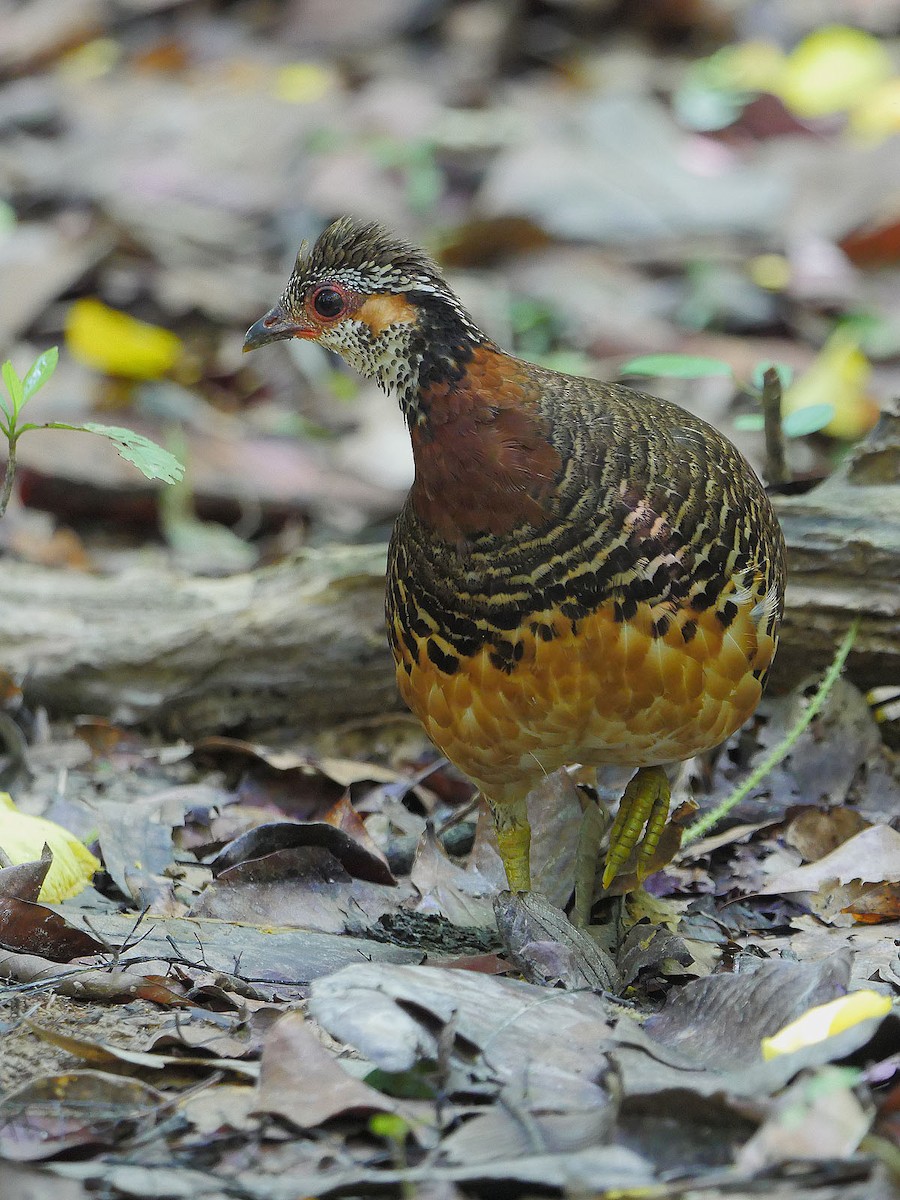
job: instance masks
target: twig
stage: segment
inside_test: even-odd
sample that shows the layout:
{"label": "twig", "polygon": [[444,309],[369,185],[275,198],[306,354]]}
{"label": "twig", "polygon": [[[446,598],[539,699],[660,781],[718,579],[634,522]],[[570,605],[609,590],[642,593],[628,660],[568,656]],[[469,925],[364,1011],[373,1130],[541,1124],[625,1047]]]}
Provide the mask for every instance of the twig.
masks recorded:
{"label": "twig", "polygon": [[7,764],[0,772],[0,788],[7,789],[21,773],[29,773],[27,740],[22,730],[9,712],[0,709],[0,746],[7,751],[9,760]]}
{"label": "twig", "polygon": [[858,616],[850,626],[816,692],[803,713],[793,727],[748,777],[717,806],[689,827],[682,838],[682,848],[697,840],[722,819],[785,758],[803,731],[810,725],[821,709],[830,691],[839,677],[856,637],[861,622]]}
{"label": "twig", "polygon": [[16,471],[16,437],[10,437],[8,444],[8,457],[2,493],[0,493],[0,519],[4,515],[12,494]]}
{"label": "twig", "polygon": [[777,485],[785,482],[789,477],[784,455],[784,441],[781,418],[782,385],[778,372],[774,367],[770,367],[764,372],[761,394],[761,403],[763,411],[766,456],[765,471],[767,482],[771,485]]}

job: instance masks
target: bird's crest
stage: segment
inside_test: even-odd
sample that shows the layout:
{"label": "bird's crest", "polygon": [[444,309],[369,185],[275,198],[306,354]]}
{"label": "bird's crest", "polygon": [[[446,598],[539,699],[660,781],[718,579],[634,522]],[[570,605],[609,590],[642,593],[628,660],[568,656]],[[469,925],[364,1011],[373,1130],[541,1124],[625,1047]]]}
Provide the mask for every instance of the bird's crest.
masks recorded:
{"label": "bird's crest", "polygon": [[394,235],[376,222],[363,222],[345,215],[326,227],[310,251],[307,243],[302,244],[294,270],[294,278],[307,286],[321,280],[337,278],[347,286],[365,292],[407,292],[413,290],[448,292],[439,267],[428,254]]}

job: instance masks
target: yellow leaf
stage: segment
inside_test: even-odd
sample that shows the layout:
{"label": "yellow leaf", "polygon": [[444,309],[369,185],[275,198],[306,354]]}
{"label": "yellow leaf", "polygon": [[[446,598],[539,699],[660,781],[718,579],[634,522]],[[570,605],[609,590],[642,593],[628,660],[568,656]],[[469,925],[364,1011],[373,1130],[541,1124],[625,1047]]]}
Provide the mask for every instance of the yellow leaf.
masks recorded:
{"label": "yellow leaf", "polygon": [[776,44],[763,40],[751,40],[729,46],[718,52],[715,57],[720,76],[725,84],[736,91],[765,92],[773,91],[783,72],[785,56]]}
{"label": "yellow leaf", "polygon": [[334,76],[327,68],[319,64],[310,62],[296,62],[282,67],[277,73],[275,79],[275,93],[278,98],[288,103],[299,104],[312,103],[324,98],[332,88],[334,81]]}
{"label": "yellow leaf", "polygon": [[102,77],[112,71],[122,58],[122,48],[116,41],[110,38],[101,37],[85,43],[63,56],[59,64],[60,73],[67,81],[75,83],[86,83]]}
{"label": "yellow leaf", "polygon": [[790,281],[791,271],[789,262],[783,255],[772,253],[759,255],[752,259],[748,265],[748,272],[753,282],[764,289],[777,292],[785,290]]}
{"label": "yellow leaf", "polygon": [[49,845],[53,855],[53,861],[41,888],[39,899],[49,903],[57,903],[80,893],[100,867],[100,862],[73,834],[51,821],[19,812],[8,793],[0,793],[0,847],[13,865],[40,860],[44,844]]}
{"label": "yellow leaf", "polygon": [[135,379],[156,379],[167,373],[182,355],[182,342],[172,331],[137,320],[126,314],[111,308],[95,298],[77,300],[70,308],[66,319],[65,334],[68,351],[79,361],[106,374]]}
{"label": "yellow leaf", "polygon": [[788,108],[800,117],[809,118],[821,117],[841,112],[851,107],[889,78],[893,74],[890,56],[879,40],[862,30],[843,26],[828,26],[812,33],[801,41],[789,55],[775,89]]}
{"label": "yellow leaf", "polygon": [[787,416],[802,409],[821,404],[830,404],[834,409],[834,416],[824,430],[829,436],[849,440],[856,440],[868,431],[878,418],[878,407],[866,390],[872,366],[853,338],[839,330],[829,340],[807,372],[799,378],[785,391],[782,402],[782,417]]}
{"label": "yellow leaf", "polygon": [[894,78],[887,81],[865,96],[850,112],[849,127],[858,137],[875,141],[881,141],[900,132],[900,79]]}
{"label": "yellow leaf", "polygon": [[798,1019],[784,1027],[772,1037],[762,1039],[761,1045],[763,1058],[768,1060],[784,1054],[789,1054],[832,1037],[865,1020],[886,1015],[892,1009],[892,1001],[890,997],[868,989],[850,993],[831,1002],[811,1008]]}

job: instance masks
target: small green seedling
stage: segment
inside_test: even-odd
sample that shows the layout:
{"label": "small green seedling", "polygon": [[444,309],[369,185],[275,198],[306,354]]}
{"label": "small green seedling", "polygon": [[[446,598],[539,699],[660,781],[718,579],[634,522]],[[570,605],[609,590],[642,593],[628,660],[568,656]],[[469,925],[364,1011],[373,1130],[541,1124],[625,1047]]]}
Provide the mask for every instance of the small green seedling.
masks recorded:
{"label": "small green seedling", "polygon": [[[405,1173],[409,1166],[407,1151],[407,1142],[410,1132],[409,1123],[400,1115],[383,1112],[372,1115],[369,1120],[369,1129],[372,1134],[385,1140],[389,1149],[394,1170]],[[416,1195],[416,1187],[410,1180],[400,1180],[400,1190],[403,1200],[409,1200]]]}
{"label": "small green seedling", "polygon": [[158,479],[167,483],[175,483],[183,477],[184,467],[174,456],[151,440],[129,429],[92,422],[72,423],[55,421],[42,423],[20,423],[21,412],[36,393],[52,377],[58,362],[58,348],[52,347],[40,355],[22,378],[18,375],[9,359],[2,364],[2,377],[8,397],[0,396],[0,430],[8,443],[7,468],[0,500],[0,518],[5,513],[12,491],[17,465],[16,452],[18,439],[25,432],[37,429],[59,429],[95,433],[112,441],[120,456],[134,465],[149,479]]}

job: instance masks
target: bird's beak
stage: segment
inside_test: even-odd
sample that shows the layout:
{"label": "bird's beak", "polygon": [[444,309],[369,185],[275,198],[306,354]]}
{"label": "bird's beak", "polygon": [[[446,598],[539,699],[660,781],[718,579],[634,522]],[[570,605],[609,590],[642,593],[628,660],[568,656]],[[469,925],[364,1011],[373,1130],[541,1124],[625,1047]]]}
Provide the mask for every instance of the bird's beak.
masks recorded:
{"label": "bird's beak", "polygon": [[245,335],[242,351],[247,352],[275,341],[296,337],[301,338],[310,338],[315,336],[317,331],[311,326],[297,321],[286,314],[280,302],[251,326]]}

